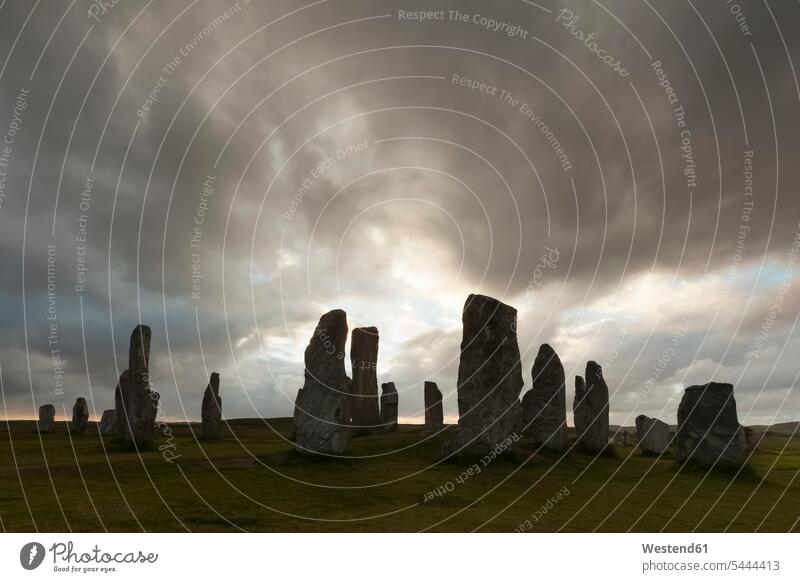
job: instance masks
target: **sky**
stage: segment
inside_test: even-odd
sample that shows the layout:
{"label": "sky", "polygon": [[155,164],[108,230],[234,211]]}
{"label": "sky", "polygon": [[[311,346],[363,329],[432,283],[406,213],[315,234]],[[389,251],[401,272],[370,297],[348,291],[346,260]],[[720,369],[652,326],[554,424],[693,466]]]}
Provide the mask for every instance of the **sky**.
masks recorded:
{"label": "sky", "polygon": [[422,421],[424,380],[435,380],[444,394],[445,418],[454,423],[462,306],[469,293],[491,294],[516,308],[525,389],[539,344],[551,343],[565,364],[569,409],[576,376],[590,359],[602,364],[611,394],[611,423],[629,425],[642,413],[673,423],[684,387],[712,381],[733,383],[741,422],[767,424],[800,419],[798,315],[800,95],[794,64],[800,62],[800,41],[787,24],[800,18],[800,6],[783,2],[611,1],[388,2],[383,0],[114,2],[9,0],[0,4],[0,373],[4,418],[34,418],[39,405],[53,403],[63,418],[79,395],[87,398],[93,417],[112,407],[115,382],[126,366],[128,335],[139,321],[152,327],[151,375],[166,418],[197,420],[209,373],[219,371],[225,417],[289,416],[303,379],[303,351],[321,314],[336,307],[347,311],[349,327],[377,325],[380,335],[378,382],[396,382],[401,422]]}

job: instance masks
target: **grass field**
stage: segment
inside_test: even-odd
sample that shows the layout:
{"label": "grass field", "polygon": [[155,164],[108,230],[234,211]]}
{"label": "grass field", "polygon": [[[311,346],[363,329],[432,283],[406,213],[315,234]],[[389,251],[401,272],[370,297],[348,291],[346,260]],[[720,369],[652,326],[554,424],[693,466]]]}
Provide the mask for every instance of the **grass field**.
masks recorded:
{"label": "grass field", "polygon": [[[39,436],[32,421],[0,422],[0,523],[4,531],[511,531],[518,529],[533,531],[785,531],[796,530],[800,506],[800,440],[777,436],[765,438],[746,469],[739,473],[678,470],[674,459],[645,457],[632,447],[615,447],[613,455],[596,458],[575,452],[564,457],[539,452],[524,440],[471,476],[466,473],[471,463],[438,462],[438,454],[443,435],[429,439],[418,426],[402,426],[398,433],[353,439],[349,454],[357,458],[320,460],[297,454],[286,439],[292,426],[289,419],[231,421],[222,441],[195,439],[196,425],[171,425],[175,438],[158,440],[177,458],[168,463],[158,448],[139,455],[98,436],[92,423],[86,435],[70,437],[63,423],[52,433]],[[439,488],[448,492],[438,496],[428,493]]]}

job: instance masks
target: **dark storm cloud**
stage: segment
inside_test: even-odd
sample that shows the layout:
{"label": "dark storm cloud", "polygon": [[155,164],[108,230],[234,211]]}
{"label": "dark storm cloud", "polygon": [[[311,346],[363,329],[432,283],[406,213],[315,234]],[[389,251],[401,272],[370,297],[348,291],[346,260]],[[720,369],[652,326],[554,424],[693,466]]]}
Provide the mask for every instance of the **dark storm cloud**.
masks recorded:
{"label": "dark storm cloud", "polygon": [[[783,284],[795,282],[788,261],[798,228],[796,112],[800,103],[786,50],[763,3],[740,2],[750,28],[744,32],[725,5],[598,3],[502,2],[425,3],[424,10],[445,10],[444,19],[415,23],[398,12],[424,9],[404,2],[323,2],[304,8],[295,3],[121,2],[93,19],[79,0],[53,33],[66,8],[8,1],[0,12],[0,57],[9,59],[0,81],[0,132],[5,134],[21,89],[30,89],[0,206],[3,304],[1,361],[6,404],[23,415],[45,401],[69,402],[92,386],[99,410],[109,405],[130,329],[142,318],[154,331],[154,373],[168,415],[195,417],[208,370],[223,372],[228,416],[287,415],[302,375],[302,349],[322,310],[343,306],[354,325],[377,323],[381,329],[382,380],[395,379],[402,392],[401,417],[421,413],[420,382],[435,377],[446,394],[454,393],[461,305],[468,292],[494,293],[520,308],[520,338],[527,376],[539,342],[552,341],[573,373],[589,359],[606,360],[621,421],[638,406],[653,407],[640,393],[650,379],[660,407],[671,400],[673,385],[716,377],[741,381],[736,392],[754,397],[764,385],[783,394],[792,387],[791,354],[797,303],[790,292],[776,318],[769,317]],[[598,48],[620,60],[629,74],[621,76],[571,33],[592,34]],[[65,394],[54,394],[53,347],[64,363]],[[753,399],[756,420],[777,412],[774,398]],[[779,24],[797,21],[796,6],[770,5]],[[745,198],[745,158],[752,151],[753,195]],[[683,325],[675,356],[653,373]],[[797,62],[797,44],[782,24],[789,54]],[[79,293],[79,256],[85,256],[86,281]],[[558,249],[556,263],[542,267],[548,249]],[[766,326],[765,349],[752,354]],[[467,22],[451,18],[449,9],[467,15]],[[56,250],[48,273],[48,243]],[[475,80],[476,90],[452,81]],[[445,409],[455,415],[453,396]]]}

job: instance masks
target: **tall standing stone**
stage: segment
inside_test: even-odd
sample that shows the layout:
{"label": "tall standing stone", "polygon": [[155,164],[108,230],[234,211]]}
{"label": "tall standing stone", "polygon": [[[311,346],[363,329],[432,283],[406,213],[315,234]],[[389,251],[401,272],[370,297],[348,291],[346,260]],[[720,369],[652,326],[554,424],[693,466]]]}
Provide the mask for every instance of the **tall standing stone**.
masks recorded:
{"label": "tall standing stone", "polygon": [[380,411],[382,424],[385,431],[389,432],[398,430],[398,412],[399,398],[397,390],[393,382],[388,382],[381,385],[382,392],[380,400]]}
{"label": "tall standing stone", "polygon": [[52,404],[46,404],[39,407],[38,412],[39,417],[38,420],[38,428],[40,432],[50,432],[52,429],[55,422],[55,406]]}
{"label": "tall standing stone", "polygon": [[351,381],[345,370],[345,350],[348,330],[345,311],[333,310],[322,316],[305,351],[305,381],[297,396],[294,421],[297,450],[301,452],[315,452],[329,454],[343,454],[349,444],[351,411]]}
{"label": "tall standing stone", "polygon": [[382,424],[380,415],[377,376],[377,366],[379,335],[377,327],[362,327],[352,329],[350,355],[352,370],[352,435],[357,436],[380,430]]}
{"label": "tall standing stone", "polygon": [[697,385],[686,388],[678,409],[678,427],[675,438],[677,456],[680,461],[693,460],[706,465],[720,464],[727,465],[736,465],[744,462],[746,455],[746,441],[744,431],[739,423],[736,408],[732,384],[712,382],[704,385]]}
{"label": "tall standing stone", "polygon": [[425,428],[426,432],[433,433],[440,431],[444,427],[443,417],[442,394],[435,382],[425,381],[424,386],[425,420]]}
{"label": "tall standing stone", "polygon": [[607,447],[609,440],[609,395],[608,388],[604,380],[601,366],[593,361],[588,361],[586,368],[585,379],[579,376],[576,377],[575,396],[573,407],[575,427],[579,447],[591,452],[599,452]]}
{"label": "tall standing stone", "polygon": [[493,298],[481,295],[469,295],[464,306],[462,317],[463,331],[457,388],[459,416],[458,429],[450,443],[445,446],[444,453],[453,453],[471,449],[477,452],[494,448],[507,438],[522,433],[522,407],[519,399],[523,384],[519,349],[517,339],[517,310]]}
{"label": "tall standing stone", "polygon": [[88,409],[88,405],[84,397],[78,397],[73,408],[72,420],[70,424],[70,432],[73,434],[84,434],[88,423],[89,412]]}
{"label": "tall standing stone", "polygon": [[104,411],[98,424],[98,434],[102,436],[115,436],[116,416],[116,409],[108,409]]}
{"label": "tall standing stone", "polygon": [[151,333],[149,326],[139,324],[132,332],[130,340],[128,369],[120,376],[119,389],[119,406],[117,424],[121,437],[130,445],[137,447],[149,446],[153,440],[153,430],[158,404],[158,394],[150,390],[149,360]]}
{"label": "tall standing stone", "polygon": [[201,417],[203,434],[207,438],[219,438],[222,419],[222,400],[219,394],[219,385],[220,379],[218,373],[214,372],[210,377],[209,383],[205,391],[202,403]]}
{"label": "tall standing stone", "polygon": [[567,444],[565,371],[557,353],[547,344],[543,344],[540,348],[532,369],[532,388],[524,396],[522,400],[523,420],[525,436],[534,440],[545,448],[554,451],[563,451]]}
{"label": "tall standing stone", "polygon": [[642,453],[656,455],[660,455],[667,451],[670,444],[669,425],[658,419],[649,417],[645,415],[638,415],[635,420],[638,442],[638,446]]}

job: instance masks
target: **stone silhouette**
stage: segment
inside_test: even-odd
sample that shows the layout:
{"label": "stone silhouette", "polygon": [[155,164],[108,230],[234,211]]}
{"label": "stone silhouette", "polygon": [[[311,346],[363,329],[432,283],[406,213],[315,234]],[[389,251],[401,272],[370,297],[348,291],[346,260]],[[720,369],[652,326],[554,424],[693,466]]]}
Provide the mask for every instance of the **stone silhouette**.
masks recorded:
{"label": "stone silhouette", "polygon": [[72,434],[84,434],[88,423],[89,412],[88,409],[88,405],[84,397],[78,397],[73,408],[72,420],[69,427]]}
{"label": "stone silhouette", "polygon": [[116,409],[108,409],[104,411],[98,424],[98,434],[102,436],[115,436],[116,434],[115,430],[116,422]]}
{"label": "stone silhouette", "polygon": [[46,404],[39,407],[38,412],[38,428],[40,432],[49,432],[52,430],[55,423],[55,406],[52,404]]}
{"label": "stone silhouette", "polygon": [[573,408],[575,428],[579,447],[590,452],[599,452],[607,447],[609,440],[609,395],[608,388],[604,380],[601,366],[593,361],[589,361],[586,366],[585,379],[579,376],[576,377],[575,394]]}
{"label": "stone silhouette", "polygon": [[463,330],[457,388],[459,416],[458,428],[453,438],[444,448],[445,454],[465,451],[477,452],[492,449],[511,435],[520,434],[522,429],[522,407],[519,399],[523,383],[516,329],[517,321],[517,310],[491,297],[473,294],[466,299],[462,315]]}
{"label": "stone silhouette", "polygon": [[658,419],[649,417],[645,415],[640,415],[635,418],[639,450],[643,453],[648,454],[660,455],[667,451],[670,445],[669,425]]}
{"label": "stone silhouette", "polygon": [[209,383],[205,391],[202,403],[201,417],[203,434],[207,438],[219,438],[222,421],[222,400],[219,394],[219,385],[220,379],[218,373],[214,372],[210,377]]}
{"label": "stone silhouette", "polygon": [[117,393],[115,393],[116,421],[117,436],[136,448],[149,446],[153,440],[153,428],[158,408],[159,394],[150,390],[149,359],[151,336],[151,329],[145,325],[138,325],[132,332],[130,340],[128,369],[120,376]]}
{"label": "stone silhouette", "polygon": [[389,432],[398,430],[398,412],[399,398],[397,390],[393,382],[388,382],[381,385],[382,392],[380,400],[380,412],[382,424],[385,431]]}
{"label": "stone silhouette", "polygon": [[377,361],[378,355],[379,333],[377,327],[362,327],[352,329],[350,355],[352,370],[352,427],[351,432],[352,436],[367,434],[380,430],[382,424],[380,415],[377,376]]}
{"label": "stone silhouette", "polygon": [[442,394],[435,382],[429,381],[424,381],[424,388],[425,418],[425,432],[434,433],[439,431],[444,427],[443,417]]}
{"label": "stone silhouette", "polygon": [[345,371],[345,351],[348,329],[345,311],[334,310],[322,315],[305,351],[305,382],[297,397],[294,417],[296,449],[301,452],[315,452],[327,454],[343,454],[350,441],[351,397],[351,381]]}
{"label": "stone silhouette", "polygon": [[557,353],[547,344],[543,344],[540,348],[532,369],[532,388],[524,395],[522,402],[524,433],[526,437],[531,438],[546,449],[563,452],[567,444],[565,371]]}
{"label": "stone silhouette", "polygon": [[728,465],[739,465],[746,459],[746,441],[744,432],[738,420],[732,384],[711,382],[704,385],[697,385],[686,388],[678,409],[678,427],[675,437],[676,453],[680,461],[692,460],[705,465],[719,464]]}

